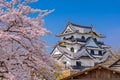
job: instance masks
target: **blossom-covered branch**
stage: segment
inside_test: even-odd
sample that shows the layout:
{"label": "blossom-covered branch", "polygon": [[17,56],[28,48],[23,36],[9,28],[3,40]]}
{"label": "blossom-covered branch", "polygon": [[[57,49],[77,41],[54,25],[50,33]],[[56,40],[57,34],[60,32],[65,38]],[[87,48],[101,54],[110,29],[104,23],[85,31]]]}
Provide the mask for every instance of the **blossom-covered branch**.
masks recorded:
{"label": "blossom-covered branch", "polygon": [[[44,78],[45,78],[48,80],[55,80],[55,78],[54,74],[59,70],[58,65],[58,64],[50,55],[46,53],[45,48],[45,44],[44,42],[40,40],[40,37],[45,35],[49,33],[49,31],[44,28],[43,23],[43,17],[54,11],[55,10],[44,10],[34,9],[29,6],[26,5],[33,2],[35,2],[38,0],[13,0],[9,1],[5,0],[0,0],[0,62],[1,60],[4,64],[1,68],[2,68],[6,69],[6,72],[3,72],[2,75],[1,79],[5,78],[7,80],[29,80],[31,79],[36,80],[40,80]],[[31,14],[35,14],[33,13],[37,13],[37,17],[31,18],[32,17],[28,15]],[[0,66],[2,65],[1,63]],[[34,79],[33,77],[34,74]]]}

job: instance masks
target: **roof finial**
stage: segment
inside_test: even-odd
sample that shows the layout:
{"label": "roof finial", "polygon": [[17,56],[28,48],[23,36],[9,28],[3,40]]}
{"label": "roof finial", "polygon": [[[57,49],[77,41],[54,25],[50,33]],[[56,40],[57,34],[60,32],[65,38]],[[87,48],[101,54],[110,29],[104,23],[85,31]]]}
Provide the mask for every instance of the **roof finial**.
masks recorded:
{"label": "roof finial", "polygon": [[92,24],[91,23],[92,30],[93,32],[93,29],[94,25]]}
{"label": "roof finial", "polygon": [[72,23],[71,22],[69,18],[68,21],[68,25]]}

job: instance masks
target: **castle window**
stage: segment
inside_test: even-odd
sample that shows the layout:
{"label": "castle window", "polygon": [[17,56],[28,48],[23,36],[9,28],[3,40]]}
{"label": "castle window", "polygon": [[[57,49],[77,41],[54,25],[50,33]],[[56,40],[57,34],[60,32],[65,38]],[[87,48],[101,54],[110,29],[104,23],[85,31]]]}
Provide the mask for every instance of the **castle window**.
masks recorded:
{"label": "castle window", "polygon": [[94,38],[95,41],[98,41],[96,40],[98,39]]}
{"label": "castle window", "polygon": [[72,46],[71,48],[71,52],[74,52],[74,48]]}
{"label": "castle window", "polygon": [[76,66],[81,66],[81,62],[80,61],[76,61]]}
{"label": "castle window", "polygon": [[64,61],[63,60],[63,64],[66,64],[68,62]]}
{"label": "castle window", "polygon": [[66,37],[64,37],[63,40],[66,40]]}
{"label": "castle window", "polygon": [[74,38],[74,36],[71,36],[71,38]]}
{"label": "castle window", "polygon": [[98,51],[98,54],[101,55],[102,55],[102,51]]}
{"label": "castle window", "polygon": [[91,50],[91,54],[95,55],[94,54],[94,50]]}
{"label": "castle window", "polygon": [[80,38],[84,41],[85,41],[85,37],[83,36]]}
{"label": "castle window", "polygon": [[72,36],[68,39],[74,39],[74,36]]}

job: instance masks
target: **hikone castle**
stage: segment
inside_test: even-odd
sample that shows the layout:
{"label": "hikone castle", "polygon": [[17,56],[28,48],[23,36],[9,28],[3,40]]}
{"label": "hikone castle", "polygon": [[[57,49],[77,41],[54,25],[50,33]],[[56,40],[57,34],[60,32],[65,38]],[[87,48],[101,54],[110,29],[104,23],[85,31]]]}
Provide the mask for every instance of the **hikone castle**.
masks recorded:
{"label": "hikone castle", "polygon": [[117,56],[116,56],[109,51],[110,47],[111,46],[109,46],[103,42],[102,41],[103,38],[105,38],[105,36],[95,31],[92,26],[84,26],[76,24],[69,22],[68,22],[65,29],[64,28],[63,32],[57,35],[61,40],[56,45],[51,53],[52,56],[62,64],[64,65],[65,69],[76,70],[82,71],[90,68],[99,64],[104,65],[102,66],[110,67],[114,69],[120,69],[120,58]]}

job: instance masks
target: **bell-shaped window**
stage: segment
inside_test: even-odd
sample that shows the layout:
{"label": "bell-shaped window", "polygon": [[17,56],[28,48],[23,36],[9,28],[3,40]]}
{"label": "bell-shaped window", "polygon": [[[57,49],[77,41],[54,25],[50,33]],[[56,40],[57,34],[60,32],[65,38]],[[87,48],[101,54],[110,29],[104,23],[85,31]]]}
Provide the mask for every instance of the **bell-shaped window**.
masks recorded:
{"label": "bell-shaped window", "polygon": [[81,37],[82,41],[85,41],[85,37],[83,36]]}
{"label": "bell-shaped window", "polygon": [[98,54],[102,56],[102,51],[98,51]]}
{"label": "bell-shaped window", "polygon": [[65,38],[64,36],[63,40],[67,40],[66,36]]}
{"label": "bell-shaped window", "polygon": [[63,64],[67,64],[67,62],[65,61],[63,61]]}
{"label": "bell-shaped window", "polygon": [[71,52],[74,52],[74,48],[72,46],[71,48]]}
{"label": "bell-shaped window", "polygon": [[97,42],[97,40],[98,39],[94,38],[94,41]]}
{"label": "bell-shaped window", "polygon": [[80,66],[79,67],[81,66],[81,62],[80,61],[76,61],[76,66]]}
{"label": "bell-shaped window", "polygon": [[71,36],[71,38],[74,38],[74,36]]}
{"label": "bell-shaped window", "polygon": [[94,50],[91,50],[91,54],[95,55],[94,54]]}

